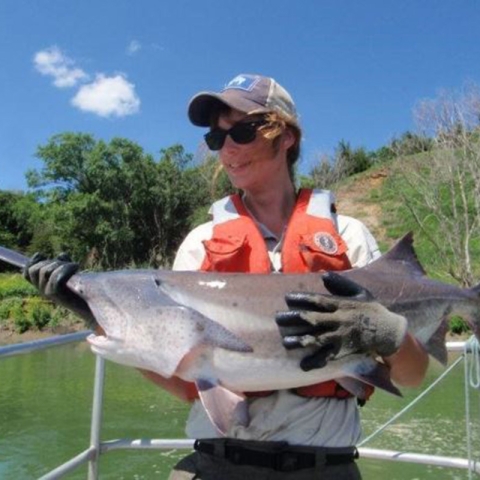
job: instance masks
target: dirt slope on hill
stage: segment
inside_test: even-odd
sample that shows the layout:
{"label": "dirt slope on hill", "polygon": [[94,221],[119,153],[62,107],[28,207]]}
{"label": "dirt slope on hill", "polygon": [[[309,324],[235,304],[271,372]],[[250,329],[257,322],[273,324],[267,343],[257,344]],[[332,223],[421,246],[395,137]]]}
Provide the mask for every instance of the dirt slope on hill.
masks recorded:
{"label": "dirt slope on hill", "polygon": [[380,188],[387,177],[388,173],[387,169],[382,168],[369,171],[357,176],[335,190],[335,194],[337,211],[342,214],[354,217],[362,221],[369,229],[378,241],[385,241],[385,231],[381,223],[382,215],[381,204],[371,199],[371,192],[376,189]]}

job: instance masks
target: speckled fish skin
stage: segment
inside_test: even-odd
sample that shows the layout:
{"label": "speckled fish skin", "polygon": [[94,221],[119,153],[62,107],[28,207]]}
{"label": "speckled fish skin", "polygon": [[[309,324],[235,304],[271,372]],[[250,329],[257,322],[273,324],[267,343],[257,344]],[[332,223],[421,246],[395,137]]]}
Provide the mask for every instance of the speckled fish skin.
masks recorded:
{"label": "speckled fish skin", "polygon": [[[298,367],[299,360],[309,352],[303,350],[285,351],[274,318],[276,312],[287,308],[284,300],[285,294],[295,291],[307,291],[328,294],[319,274],[277,274],[267,275],[133,270],[104,273],[76,274],[69,282],[69,286],[87,301],[99,323],[107,333],[107,338],[118,341],[108,348],[104,339],[103,350],[97,345],[95,351],[119,362],[154,370],[165,376],[176,375],[190,381],[202,376],[214,378],[233,391],[249,391],[297,387],[344,376],[359,379],[373,368],[369,355],[353,355],[329,362],[325,368],[303,373]],[[366,267],[341,273],[369,290],[376,299],[392,311],[407,316],[410,330],[438,360],[444,361],[446,357],[444,342],[446,320],[449,315],[463,315],[478,336],[480,320],[479,288],[464,289],[428,279],[415,256],[410,235],[403,238],[393,249]]]}

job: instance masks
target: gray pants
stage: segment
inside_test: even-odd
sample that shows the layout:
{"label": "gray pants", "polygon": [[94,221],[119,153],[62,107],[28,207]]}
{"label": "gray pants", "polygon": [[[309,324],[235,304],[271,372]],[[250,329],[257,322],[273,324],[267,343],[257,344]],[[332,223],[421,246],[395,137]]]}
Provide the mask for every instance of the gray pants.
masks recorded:
{"label": "gray pants", "polygon": [[[173,468],[168,480],[318,480],[361,480],[361,476],[357,465],[353,462],[338,464],[321,464],[308,468],[304,468],[292,471],[280,471],[265,467],[235,464],[220,456],[196,451],[183,459]],[[269,442],[254,442],[242,441],[241,445],[248,448],[252,447],[255,451],[268,453],[272,451]]]}

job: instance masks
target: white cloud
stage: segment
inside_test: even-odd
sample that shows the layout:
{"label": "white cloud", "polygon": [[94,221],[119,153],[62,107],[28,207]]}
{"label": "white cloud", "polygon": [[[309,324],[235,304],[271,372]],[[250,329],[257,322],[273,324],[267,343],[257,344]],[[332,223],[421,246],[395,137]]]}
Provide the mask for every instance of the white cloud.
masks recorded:
{"label": "white cloud", "polygon": [[[125,75],[119,74],[108,76],[102,73],[97,74],[94,81],[90,81],[89,75],[81,69],[75,66],[75,62],[64,54],[56,45],[46,49],[38,51],[34,56],[34,66],[41,74],[52,77],[54,85],[59,88],[74,87],[83,82],[72,99],[71,104],[83,111],[90,112],[103,117],[122,117],[138,113],[140,106],[140,100],[135,91],[135,86],[127,80]],[[127,48],[127,53],[132,55],[141,49],[141,44],[134,39]]]}
{"label": "white cloud", "polygon": [[114,116],[121,117],[134,114],[138,112],[140,107],[140,100],[136,94],[134,85],[128,82],[123,74],[117,74],[116,76],[108,77],[102,74],[98,74],[94,82],[81,86],[77,93],[72,100],[72,104],[81,110],[93,113],[103,117],[107,117]]}
{"label": "white cloud", "polygon": [[142,47],[141,43],[140,42],[136,40],[132,40],[128,46],[127,45],[126,53],[129,55],[133,55],[137,53]]}
{"label": "white cloud", "polygon": [[75,62],[69,58],[57,47],[54,46],[47,49],[39,51],[35,54],[34,59],[35,68],[42,74],[53,77],[54,81],[54,85],[60,88],[73,87],[80,81],[88,79],[88,75],[81,69],[74,66]]}

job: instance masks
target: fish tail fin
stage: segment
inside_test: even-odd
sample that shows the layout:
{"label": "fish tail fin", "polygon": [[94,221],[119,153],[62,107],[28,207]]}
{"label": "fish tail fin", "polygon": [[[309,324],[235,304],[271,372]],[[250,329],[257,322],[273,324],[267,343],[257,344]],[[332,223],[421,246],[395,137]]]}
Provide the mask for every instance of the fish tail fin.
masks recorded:
{"label": "fish tail fin", "polygon": [[470,291],[478,297],[480,298],[480,283],[478,283],[478,284],[471,288],[470,287]]}
{"label": "fish tail fin", "polygon": [[448,325],[447,321],[442,321],[439,326],[435,333],[430,337],[426,343],[421,342],[424,347],[429,354],[442,364],[446,365],[448,361],[448,354],[445,343],[445,340],[448,329]]}
{"label": "fish tail fin", "polygon": [[480,340],[480,283],[477,284],[469,289],[470,294],[474,297],[476,301],[476,305],[472,313],[467,316],[467,320],[475,336]]}

